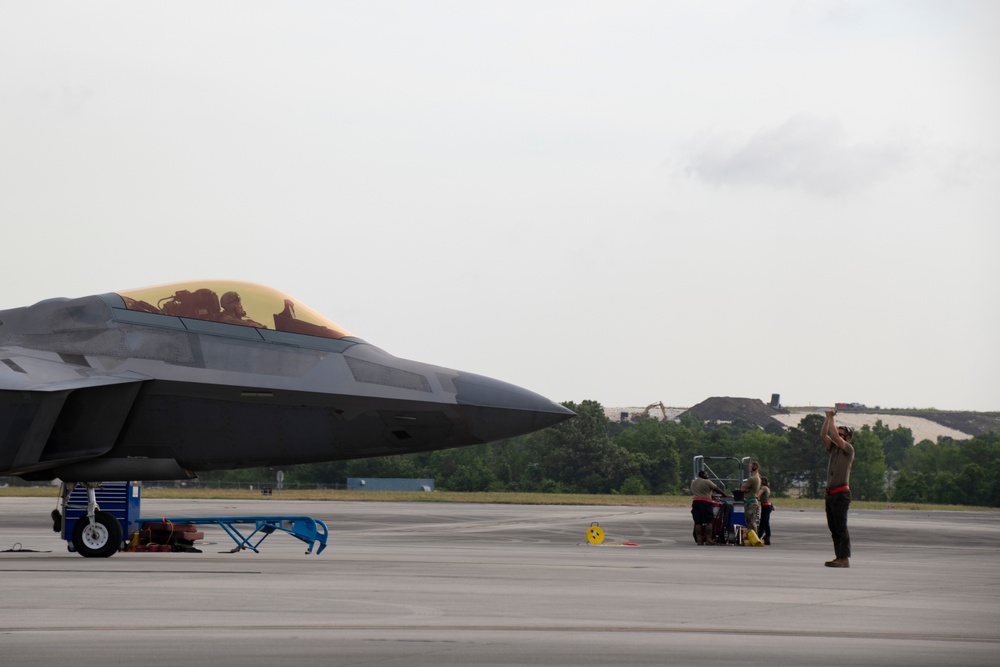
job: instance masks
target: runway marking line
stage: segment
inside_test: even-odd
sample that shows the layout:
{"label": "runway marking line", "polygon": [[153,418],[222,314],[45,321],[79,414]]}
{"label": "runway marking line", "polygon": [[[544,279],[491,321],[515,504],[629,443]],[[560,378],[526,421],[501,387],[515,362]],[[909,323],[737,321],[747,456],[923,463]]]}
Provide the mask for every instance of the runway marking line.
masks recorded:
{"label": "runway marking line", "polygon": [[759,630],[728,627],[712,628],[695,628],[656,626],[570,626],[468,625],[375,625],[302,624],[298,625],[184,625],[154,626],[146,625],[124,626],[74,626],[0,627],[0,634],[29,633],[100,632],[118,633],[125,632],[184,632],[207,631],[211,632],[312,631],[373,631],[458,632],[545,633],[605,633],[738,635],[763,637],[844,638],[883,640],[911,640],[988,643],[1000,643],[1000,636],[890,632],[799,630]]}

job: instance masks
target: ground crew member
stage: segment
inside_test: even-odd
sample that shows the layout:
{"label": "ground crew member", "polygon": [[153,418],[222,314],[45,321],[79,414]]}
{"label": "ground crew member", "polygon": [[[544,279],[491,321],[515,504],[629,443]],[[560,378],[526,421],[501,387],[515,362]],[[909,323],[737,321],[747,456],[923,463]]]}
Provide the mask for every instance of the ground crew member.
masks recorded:
{"label": "ground crew member", "polygon": [[691,490],[693,497],[691,512],[694,520],[694,536],[697,544],[714,544],[711,527],[714,516],[712,494],[725,495],[724,491],[708,478],[706,470],[701,470],[691,484]]}
{"label": "ground crew member", "polygon": [[825,505],[828,526],[834,543],[835,560],[825,562],[826,567],[848,568],[851,554],[850,538],[847,525],[848,511],[852,499],[849,486],[849,479],[855,453],[852,443],[854,432],[852,428],[847,426],[836,426],[834,417],[837,410],[827,410],[821,434],[822,442],[829,455]]}
{"label": "ground crew member", "polygon": [[760,507],[758,496],[761,486],[761,479],[759,475],[759,463],[753,460],[750,465],[750,475],[741,488],[744,494],[744,508],[746,525],[748,530],[752,530],[759,535],[757,532]]}
{"label": "ground crew member", "polygon": [[760,530],[758,537],[763,540],[764,545],[770,545],[771,530],[770,527],[770,515],[773,509],[773,505],[770,501],[770,494],[769,481],[767,477],[761,477],[762,484],[758,496],[761,508],[761,515],[759,524]]}

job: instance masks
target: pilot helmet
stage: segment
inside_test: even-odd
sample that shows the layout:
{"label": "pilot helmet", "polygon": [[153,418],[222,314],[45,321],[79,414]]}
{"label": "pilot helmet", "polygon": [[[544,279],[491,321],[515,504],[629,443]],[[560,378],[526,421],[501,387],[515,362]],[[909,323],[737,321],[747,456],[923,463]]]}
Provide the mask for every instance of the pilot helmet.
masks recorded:
{"label": "pilot helmet", "polygon": [[239,302],[241,299],[240,295],[234,291],[231,291],[224,293],[220,300],[221,308],[226,309],[235,303]]}

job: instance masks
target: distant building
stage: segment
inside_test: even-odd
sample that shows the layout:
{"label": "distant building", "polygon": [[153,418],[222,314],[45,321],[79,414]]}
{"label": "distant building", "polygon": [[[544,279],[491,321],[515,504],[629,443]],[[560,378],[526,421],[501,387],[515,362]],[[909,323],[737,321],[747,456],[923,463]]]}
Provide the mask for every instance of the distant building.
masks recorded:
{"label": "distant building", "polygon": [[434,479],[385,478],[347,478],[347,490],[393,491],[434,491]]}

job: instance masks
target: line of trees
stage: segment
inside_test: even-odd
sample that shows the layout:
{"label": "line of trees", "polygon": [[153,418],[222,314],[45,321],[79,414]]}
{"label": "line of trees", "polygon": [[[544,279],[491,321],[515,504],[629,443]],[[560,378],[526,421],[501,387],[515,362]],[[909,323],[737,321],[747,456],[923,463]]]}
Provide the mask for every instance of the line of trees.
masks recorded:
{"label": "line of trees", "polygon": [[[778,425],[764,429],[745,423],[705,423],[692,417],[675,422],[646,419],[636,422],[612,422],[596,400],[562,404],[575,411],[579,417],[539,432],[491,444],[425,453],[288,467],[285,471],[285,484],[332,486],[352,477],[434,478],[437,489],[459,491],[503,491],[645,495],[688,493],[693,456],[750,457],[761,462],[762,474],[769,477],[773,496],[799,495],[814,498],[822,496],[828,458],[818,436],[824,417],[807,414],[796,427],[787,430]],[[945,438],[915,443],[910,428],[889,429],[879,421],[856,432],[854,440],[856,455],[851,478],[852,495],[858,500],[958,504],[1000,507],[1000,435],[990,433],[960,442]],[[229,482],[274,479],[274,471],[256,469],[202,475],[203,481]]]}

